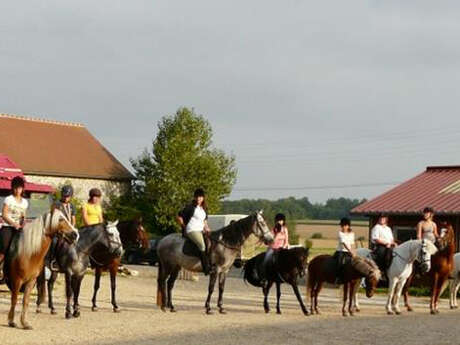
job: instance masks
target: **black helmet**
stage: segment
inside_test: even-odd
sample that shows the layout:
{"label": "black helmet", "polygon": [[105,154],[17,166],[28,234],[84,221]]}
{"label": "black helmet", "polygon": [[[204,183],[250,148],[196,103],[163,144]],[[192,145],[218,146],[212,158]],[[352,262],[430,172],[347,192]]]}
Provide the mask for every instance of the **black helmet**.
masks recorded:
{"label": "black helmet", "polygon": [[341,219],[340,222],[340,226],[344,226],[346,225],[350,226],[351,224],[351,222],[349,218],[345,217]]}
{"label": "black helmet", "polygon": [[61,197],[65,198],[66,197],[72,197],[73,195],[73,189],[71,185],[66,185],[61,188]]}
{"label": "black helmet", "polygon": [[89,192],[89,196],[90,198],[97,197],[101,197],[102,195],[101,191],[97,188],[92,188]]}
{"label": "black helmet", "polygon": [[283,213],[279,213],[275,215],[275,223],[280,222],[278,221],[282,221],[286,222],[286,217]]}
{"label": "black helmet", "polygon": [[20,187],[24,189],[25,183],[25,182],[24,178],[20,176],[17,176],[13,178],[11,184],[11,189],[13,190]]}
{"label": "black helmet", "polygon": [[199,188],[195,190],[194,195],[195,198],[200,197],[204,197],[205,195],[205,191],[201,188]]}

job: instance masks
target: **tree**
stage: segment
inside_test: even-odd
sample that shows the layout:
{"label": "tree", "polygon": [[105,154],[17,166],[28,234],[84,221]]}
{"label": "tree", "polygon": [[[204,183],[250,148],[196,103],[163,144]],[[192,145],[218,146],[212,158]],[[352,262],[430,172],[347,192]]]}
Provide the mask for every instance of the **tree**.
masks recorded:
{"label": "tree", "polygon": [[194,190],[199,187],[203,188],[206,192],[208,206],[211,213],[219,210],[222,199],[229,195],[236,180],[237,173],[234,156],[225,154],[222,150],[214,149],[212,141],[213,132],[210,124],[203,116],[195,114],[194,109],[180,108],[174,115],[162,117],[158,125],[158,133],[153,143],[151,151],[146,150],[136,159],[132,159],[131,163],[136,173],[137,181],[133,191],[133,201],[144,216],[145,221],[153,226],[155,232],[168,233],[178,229],[175,218],[179,210],[191,201]]}

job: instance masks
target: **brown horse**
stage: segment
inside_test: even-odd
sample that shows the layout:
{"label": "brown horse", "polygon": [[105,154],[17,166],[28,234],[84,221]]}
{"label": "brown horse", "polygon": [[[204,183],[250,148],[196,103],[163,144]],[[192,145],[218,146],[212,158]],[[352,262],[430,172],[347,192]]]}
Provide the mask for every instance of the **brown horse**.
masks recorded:
{"label": "brown horse", "polygon": [[[356,256],[343,267],[343,280],[344,282],[342,316],[354,315],[352,303],[355,291],[358,285],[357,283],[360,279],[365,278],[366,294],[368,298],[372,297],[374,293],[381,276],[381,274],[377,266],[372,260]],[[334,257],[330,255],[321,255],[314,258],[310,263],[308,267],[307,290],[307,299],[309,291],[311,300],[311,313],[319,314],[318,301],[318,296],[323,286],[324,282],[334,284],[336,280],[336,261]],[[348,311],[346,310],[347,298],[349,302]]]}
{"label": "brown horse", "polygon": [[78,232],[66,219],[62,212],[54,208],[52,211],[26,225],[23,230],[15,240],[11,243],[9,252],[5,262],[5,270],[6,282],[11,292],[11,307],[8,316],[8,325],[11,327],[16,327],[16,323],[14,322],[15,310],[19,292],[24,289],[23,303],[23,307],[21,315],[21,323],[24,329],[32,329],[26,319],[30,295],[37,278],[41,271],[44,263],[44,259],[51,243],[51,239],[55,234],[60,233],[68,239],[68,241],[73,242],[78,238]]}
{"label": "brown horse", "polygon": [[403,291],[405,305],[408,311],[413,311],[413,309],[409,303],[409,288],[413,282],[418,285],[429,286],[431,287],[430,310],[431,314],[439,314],[438,306],[439,298],[444,285],[447,281],[454,266],[455,242],[455,236],[453,227],[446,222],[442,222],[440,228],[446,229],[446,231],[442,237],[438,239],[438,245],[439,251],[431,257],[431,268],[429,272],[415,281],[415,273],[413,272],[405,284]]}

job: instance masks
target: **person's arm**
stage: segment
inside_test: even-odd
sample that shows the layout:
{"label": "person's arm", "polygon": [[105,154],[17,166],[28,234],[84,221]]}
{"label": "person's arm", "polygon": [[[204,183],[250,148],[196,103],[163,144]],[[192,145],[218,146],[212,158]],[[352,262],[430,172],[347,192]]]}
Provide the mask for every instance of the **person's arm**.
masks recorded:
{"label": "person's arm", "polygon": [[89,226],[89,221],[86,207],[85,206],[84,204],[82,207],[82,214],[83,222],[85,226]]}
{"label": "person's arm", "polygon": [[4,221],[6,221],[7,224],[17,229],[20,229],[20,224],[18,224],[11,219],[8,215],[9,213],[8,209],[8,205],[5,203],[3,204],[2,213],[2,217]]}
{"label": "person's arm", "polygon": [[75,228],[76,224],[76,217],[77,216],[73,215],[72,214],[71,221],[72,226],[74,226]]}
{"label": "person's arm", "polygon": [[431,222],[433,223],[433,232],[436,239],[440,237],[439,236],[437,225],[435,222]]}
{"label": "person's arm", "polygon": [[99,215],[99,223],[101,223],[101,225],[104,221],[103,213],[102,211],[102,207],[99,207],[99,212],[100,210]]}
{"label": "person's arm", "polygon": [[287,249],[289,248],[289,238],[288,229],[289,228],[285,227],[285,239],[284,248]]}
{"label": "person's arm", "polygon": [[417,224],[416,231],[417,235],[417,239],[420,240],[422,239],[422,222],[420,222]]}
{"label": "person's arm", "polygon": [[206,219],[204,221],[204,232],[209,233],[210,233],[211,230],[210,229]]}

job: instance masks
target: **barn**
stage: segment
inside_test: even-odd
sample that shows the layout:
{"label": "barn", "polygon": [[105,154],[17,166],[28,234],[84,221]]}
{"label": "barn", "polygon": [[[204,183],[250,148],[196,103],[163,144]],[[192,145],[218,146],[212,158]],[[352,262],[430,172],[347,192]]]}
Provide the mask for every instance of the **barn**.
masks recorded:
{"label": "barn", "polygon": [[89,189],[95,187],[100,188],[105,195],[119,195],[128,190],[134,177],[88,130],[84,125],[75,123],[54,121],[50,120],[5,114],[0,114],[0,153],[10,157],[22,170],[27,182],[50,185],[57,188],[69,182],[73,185],[76,197],[83,200],[87,198]]}
{"label": "barn", "polygon": [[441,219],[446,220],[451,223],[455,231],[457,244],[457,248],[459,248],[460,233],[460,166],[429,166],[425,171],[381,195],[354,208],[350,213],[354,215],[365,216],[369,217],[369,230],[376,224],[379,213],[386,213],[389,217],[389,224],[393,230],[395,238],[401,241],[405,241],[416,237],[416,226],[422,216],[422,210],[428,206],[433,208],[436,214],[435,221],[437,222]]}

